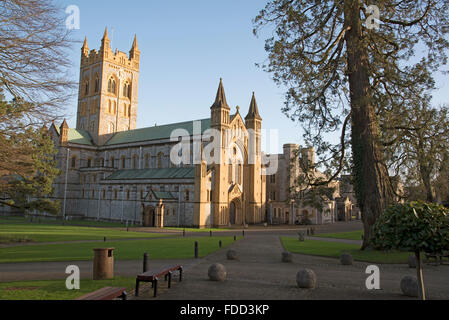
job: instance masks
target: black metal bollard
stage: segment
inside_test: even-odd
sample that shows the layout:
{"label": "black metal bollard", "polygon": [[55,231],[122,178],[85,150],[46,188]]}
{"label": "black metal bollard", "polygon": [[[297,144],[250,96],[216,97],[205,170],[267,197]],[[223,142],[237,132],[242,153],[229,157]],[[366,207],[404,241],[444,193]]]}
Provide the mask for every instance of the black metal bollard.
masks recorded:
{"label": "black metal bollard", "polygon": [[212,237],[212,231],[210,231],[210,237]]}
{"label": "black metal bollard", "polygon": [[243,237],[245,237],[245,231],[244,229],[242,233]]}
{"label": "black metal bollard", "polygon": [[220,239],[219,244],[219,248],[222,248],[222,241]]}
{"label": "black metal bollard", "polygon": [[104,242],[108,241],[107,240],[106,236],[105,238],[104,236]]}
{"label": "black metal bollard", "polygon": [[234,241],[236,241],[236,236],[234,236]]}
{"label": "black metal bollard", "polygon": [[186,235],[185,228],[183,231],[183,237],[187,236]]}
{"label": "black metal bollard", "polygon": [[199,254],[198,247],[198,242],[195,242],[195,259],[198,259]]}
{"label": "black metal bollard", "polygon": [[143,271],[144,273],[148,271],[149,267],[149,257],[148,253],[146,253],[144,254],[143,265]]}
{"label": "black metal bollard", "polygon": [[310,230],[308,228],[307,230],[307,236],[311,235],[310,234]]}

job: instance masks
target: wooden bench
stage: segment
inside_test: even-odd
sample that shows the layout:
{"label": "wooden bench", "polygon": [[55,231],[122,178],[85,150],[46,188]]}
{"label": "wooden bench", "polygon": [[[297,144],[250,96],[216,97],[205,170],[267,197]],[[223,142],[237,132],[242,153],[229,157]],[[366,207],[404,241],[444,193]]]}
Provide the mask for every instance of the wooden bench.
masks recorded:
{"label": "wooden bench", "polygon": [[85,295],[74,300],[113,300],[119,298],[123,300],[127,300],[127,293],[125,288],[111,287],[106,287]]}
{"label": "wooden bench", "polygon": [[443,264],[443,258],[448,258],[449,260],[449,252],[446,252],[441,254],[429,253],[425,253],[426,258],[429,262],[431,258],[432,259],[435,259],[435,263],[437,263],[439,259],[440,264]]}
{"label": "wooden bench", "polygon": [[136,279],[136,283],[135,296],[138,296],[139,292],[139,286],[140,282],[151,282],[154,290],[154,297],[158,296],[157,295],[158,283],[159,278],[164,277],[166,282],[168,278],[168,288],[171,288],[171,284],[172,276],[173,272],[179,271],[180,276],[179,281],[182,281],[183,266],[179,265],[174,265],[170,266],[163,267],[157,270],[149,271],[138,275]]}

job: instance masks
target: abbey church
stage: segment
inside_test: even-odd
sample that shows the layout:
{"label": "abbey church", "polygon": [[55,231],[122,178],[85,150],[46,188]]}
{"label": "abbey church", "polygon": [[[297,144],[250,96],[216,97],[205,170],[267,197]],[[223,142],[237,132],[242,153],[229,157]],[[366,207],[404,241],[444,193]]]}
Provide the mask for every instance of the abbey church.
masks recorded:
{"label": "abbey church", "polygon": [[[290,164],[290,145],[284,146],[284,154],[276,155],[279,160],[279,171],[266,176],[266,165],[262,162],[261,141],[262,120],[254,93],[248,96],[250,103],[246,113],[240,115],[240,107],[232,111],[227,102],[223,83],[220,78],[215,101],[204,107],[205,115],[204,119],[137,129],[139,77],[141,53],[135,36],[129,54],[110,48],[110,40],[106,29],[99,50],[90,50],[86,39],[81,50],[81,63],[76,128],[69,128],[66,121],[49,129],[58,150],[58,167],[61,173],[54,185],[54,198],[61,202],[62,216],[138,223],[148,227],[187,226],[200,228],[279,222],[293,224],[305,217],[316,223],[331,223],[336,221],[338,191],[325,202],[325,213],[309,208],[300,208],[287,198],[291,182],[289,170]],[[184,150],[179,150],[180,140],[189,142]],[[309,149],[303,149],[308,158],[313,161]],[[182,161],[174,161],[174,155],[182,157]]]}
{"label": "abbey church", "polygon": [[[55,195],[61,202],[65,216],[83,216],[87,218],[139,222],[147,226],[192,226],[197,227],[239,225],[260,223],[264,221],[266,212],[265,203],[266,191],[260,156],[260,134],[262,120],[253,94],[247,115],[243,118],[238,109],[233,113],[227,102],[223,84],[220,80],[216,98],[211,107],[206,109],[209,113],[205,119],[145,128],[137,129],[140,52],[136,37],[129,54],[119,51],[112,51],[106,29],[99,51],[89,49],[86,39],[81,50],[81,62],[79,92],[76,128],[69,128],[65,120],[61,126],[52,125],[50,130],[58,150],[58,162],[61,173],[55,184]],[[171,151],[180,142],[171,140],[172,132],[182,130],[190,141],[192,151],[195,139],[202,136],[200,152],[207,147],[207,132],[213,129],[220,133],[232,132],[231,139],[225,139],[212,152],[229,161],[217,161],[210,163],[201,157],[198,163],[193,162],[193,152],[187,157],[189,161],[174,164],[171,158]],[[257,157],[249,164],[249,155],[255,152]],[[249,129],[256,133],[250,136],[246,134]]]}

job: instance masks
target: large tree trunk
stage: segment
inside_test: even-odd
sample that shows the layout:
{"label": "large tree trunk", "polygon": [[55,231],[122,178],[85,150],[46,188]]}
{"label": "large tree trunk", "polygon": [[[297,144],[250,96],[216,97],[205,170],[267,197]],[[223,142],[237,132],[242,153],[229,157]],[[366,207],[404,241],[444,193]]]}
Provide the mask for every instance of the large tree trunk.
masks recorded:
{"label": "large tree trunk", "polygon": [[425,189],[426,195],[426,201],[432,203],[436,201],[436,195],[433,189],[431,181],[431,176],[430,171],[427,166],[423,165],[420,165],[420,171],[421,179],[423,183]]}
{"label": "large tree trunk", "polygon": [[367,247],[372,237],[372,228],[379,215],[384,211],[394,198],[394,195],[387,170],[383,163],[383,157],[378,142],[379,135],[374,107],[372,103],[368,69],[368,52],[366,40],[362,36],[362,22],[360,16],[360,0],[345,0],[345,26],[350,28],[345,37],[347,48],[347,59],[352,116],[352,147],[354,167],[354,186],[359,206],[362,212],[362,219],[364,224],[365,234],[362,250]]}

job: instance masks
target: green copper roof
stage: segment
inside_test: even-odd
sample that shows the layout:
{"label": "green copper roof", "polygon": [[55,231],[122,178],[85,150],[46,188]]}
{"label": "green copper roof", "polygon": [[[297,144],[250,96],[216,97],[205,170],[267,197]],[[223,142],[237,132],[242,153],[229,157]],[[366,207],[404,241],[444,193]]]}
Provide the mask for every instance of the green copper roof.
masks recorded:
{"label": "green copper roof", "polygon": [[[92,140],[89,133],[86,130],[69,129],[68,134],[68,142],[71,143],[85,145],[93,146]],[[55,126],[55,128],[58,134],[60,134],[60,128]]]}
{"label": "green copper roof", "polygon": [[172,200],[176,199],[171,193],[167,192],[163,192],[153,191],[154,194],[157,199],[168,200]]}
{"label": "green copper roof", "polygon": [[[166,139],[170,138],[173,131],[177,129],[183,129],[187,131],[189,135],[193,135],[193,121],[172,124],[145,128],[122,132],[116,133],[106,144],[107,146],[112,145],[124,144],[138,142],[148,141],[153,140]],[[197,120],[201,123],[201,134],[208,129],[210,129],[210,119],[205,119],[201,120]]]}
{"label": "green copper roof", "polygon": [[192,167],[189,168],[176,168],[154,169],[126,170],[121,170],[117,171],[110,176],[105,179],[107,180],[133,180],[156,179],[194,179],[195,169]]}
{"label": "green copper roof", "polygon": [[68,142],[71,143],[86,145],[92,146],[93,144],[90,135],[87,131],[83,130],[69,129],[68,134]]}

